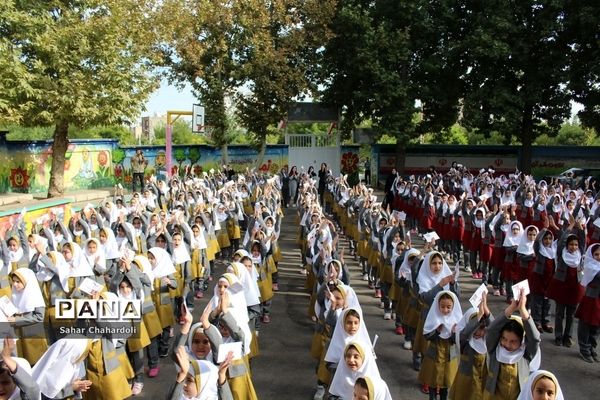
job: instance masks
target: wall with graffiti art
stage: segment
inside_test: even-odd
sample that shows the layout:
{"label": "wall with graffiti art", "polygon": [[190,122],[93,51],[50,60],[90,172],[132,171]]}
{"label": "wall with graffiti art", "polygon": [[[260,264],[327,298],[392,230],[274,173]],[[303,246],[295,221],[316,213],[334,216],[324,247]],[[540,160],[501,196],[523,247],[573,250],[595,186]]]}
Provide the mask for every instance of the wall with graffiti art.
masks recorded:
{"label": "wall with graffiti art", "polygon": [[[0,193],[14,192],[19,193],[42,193],[47,191],[49,181],[52,158],[52,141],[6,141],[4,135],[0,135]],[[111,156],[113,150],[117,145],[117,140],[73,140],[68,146],[64,171],[65,191],[69,191],[110,186],[114,184]]]}
{"label": "wall with graffiti art", "polygon": [[[65,192],[86,189],[111,187],[118,183],[129,185],[132,181],[131,158],[135,153],[136,147],[119,147],[117,140],[71,140],[67,150],[64,171]],[[4,135],[0,135],[0,193],[45,193],[48,189],[52,156],[52,141],[7,141]],[[270,145],[266,148],[262,164],[257,167],[258,152],[252,147],[241,145],[228,146],[228,162],[235,171],[243,171],[254,168],[264,172],[276,173],[288,163],[288,145]],[[204,171],[220,169],[222,162],[221,149],[206,145],[195,145],[191,146],[172,146],[172,174],[183,175],[187,169],[194,175],[200,175]],[[163,179],[167,176],[165,147],[151,146],[142,146],[148,165],[145,172],[148,179],[153,174]]]}

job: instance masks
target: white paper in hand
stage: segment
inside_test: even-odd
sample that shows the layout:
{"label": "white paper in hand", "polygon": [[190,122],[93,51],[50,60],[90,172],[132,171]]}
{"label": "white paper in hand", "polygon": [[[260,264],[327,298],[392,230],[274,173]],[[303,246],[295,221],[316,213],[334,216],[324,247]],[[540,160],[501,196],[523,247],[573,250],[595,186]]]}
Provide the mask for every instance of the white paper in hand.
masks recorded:
{"label": "white paper in hand", "polygon": [[529,294],[530,293],[530,289],[529,285],[528,280],[524,280],[512,286],[512,290],[514,298],[514,299],[519,300],[521,297],[523,291],[525,296]]}
{"label": "white paper in hand", "polygon": [[218,356],[217,363],[222,363],[226,359],[229,352],[233,352],[233,360],[237,360],[242,358],[242,342],[233,342],[229,343],[224,343],[219,346],[218,351]]}
{"label": "white paper in hand", "polygon": [[96,293],[100,293],[104,287],[104,286],[100,284],[94,280],[87,277],[81,282],[79,286],[79,290],[89,295],[90,295],[95,292]]}
{"label": "white paper in hand", "polygon": [[434,231],[433,231],[423,235],[423,237],[428,243],[433,242],[439,239],[440,239],[438,234]]}
{"label": "white paper in hand", "polygon": [[477,309],[481,303],[484,295],[488,292],[486,284],[481,284],[473,294],[469,300],[470,304],[475,308]]}
{"label": "white paper in hand", "polygon": [[0,299],[0,310],[6,317],[10,317],[19,312],[19,311],[8,296],[2,296]]}
{"label": "white paper in hand", "polygon": [[400,221],[405,221],[407,216],[406,212],[400,211],[398,217]]}

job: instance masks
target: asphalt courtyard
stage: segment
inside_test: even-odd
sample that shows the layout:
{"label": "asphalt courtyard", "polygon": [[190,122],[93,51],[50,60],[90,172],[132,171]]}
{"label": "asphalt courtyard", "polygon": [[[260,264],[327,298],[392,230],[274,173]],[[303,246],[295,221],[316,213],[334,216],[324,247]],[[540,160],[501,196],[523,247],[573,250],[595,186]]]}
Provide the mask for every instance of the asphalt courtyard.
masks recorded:
{"label": "asphalt courtyard", "polygon": [[[315,362],[310,355],[310,347],[313,329],[313,325],[308,316],[308,295],[304,289],[305,276],[300,273],[300,253],[295,241],[298,227],[293,209],[286,209],[280,239],[284,259],[279,265],[279,282],[280,290],[273,299],[272,322],[263,326],[260,335],[260,354],[252,363],[253,381],[259,400],[308,400],[312,398],[316,385]],[[383,379],[387,382],[394,400],[405,399],[428,399],[427,395],[420,392],[416,373],[411,366],[411,352],[402,348],[403,338],[394,334],[394,322],[383,320],[383,312],[379,307],[379,299],[373,298],[373,293],[361,279],[358,263],[347,255],[346,259],[351,273],[351,284],[359,296],[370,337],[379,336],[376,346],[377,363]],[[553,334],[544,333],[542,337],[542,356],[541,367],[557,374],[566,399],[597,399],[600,386],[600,363],[589,364],[580,359],[577,344],[571,348],[557,347],[553,344]],[[145,377],[144,391],[136,398],[151,399],[165,399],[168,389],[175,378],[175,368],[169,357],[161,360],[159,377],[152,379]],[[462,272],[460,280],[462,287],[461,302],[464,310],[472,293],[480,284]],[[488,301],[493,314],[499,315],[506,306],[503,298],[489,296]],[[193,314],[196,322],[210,295],[196,303]],[[216,277],[224,271],[224,265],[218,265],[215,273]],[[339,247],[348,249],[347,241],[342,237]],[[415,241],[418,247],[421,242]]]}

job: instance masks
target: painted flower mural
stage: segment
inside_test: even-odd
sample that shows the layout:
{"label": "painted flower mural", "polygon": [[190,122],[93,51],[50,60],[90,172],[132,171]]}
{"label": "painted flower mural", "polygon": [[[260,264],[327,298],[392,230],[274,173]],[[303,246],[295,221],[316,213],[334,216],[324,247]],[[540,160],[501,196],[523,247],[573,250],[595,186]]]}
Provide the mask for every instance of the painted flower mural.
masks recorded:
{"label": "painted flower mural", "polygon": [[21,190],[29,188],[29,180],[30,176],[29,176],[27,171],[20,166],[19,167],[11,169],[10,177],[9,177],[11,185],[13,189]]}
{"label": "painted flower mural", "polygon": [[98,163],[100,166],[105,167],[107,164],[109,159],[108,156],[108,152],[104,150],[103,150],[98,153],[98,158],[97,156]]}
{"label": "painted flower mural", "polygon": [[359,158],[358,154],[351,152],[347,152],[342,155],[341,160],[342,174],[352,174],[358,170]]}

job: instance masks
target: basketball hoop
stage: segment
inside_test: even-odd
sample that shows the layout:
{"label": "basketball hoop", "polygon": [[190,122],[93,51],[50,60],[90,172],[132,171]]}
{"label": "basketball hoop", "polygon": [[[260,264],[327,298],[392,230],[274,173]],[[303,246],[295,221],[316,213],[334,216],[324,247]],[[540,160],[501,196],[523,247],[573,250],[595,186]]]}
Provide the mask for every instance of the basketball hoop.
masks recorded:
{"label": "basketball hoop", "polygon": [[204,133],[206,128],[204,124],[205,111],[204,107],[200,105],[194,104],[192,108],[192,131],[195,133]]}

